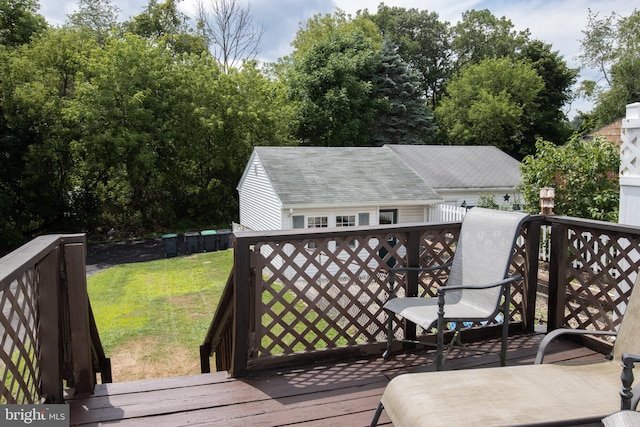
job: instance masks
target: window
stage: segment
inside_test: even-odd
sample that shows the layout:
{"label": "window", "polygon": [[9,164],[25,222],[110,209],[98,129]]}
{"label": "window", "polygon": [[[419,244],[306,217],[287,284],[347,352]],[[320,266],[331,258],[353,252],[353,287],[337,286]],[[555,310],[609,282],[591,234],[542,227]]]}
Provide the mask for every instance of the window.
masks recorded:
{"label": "window", "polygon": [[[328,227],[328,217],[309,217],[307,220],[308,228],[324,228]],[[315,243],[312,242],[307,245],[308,250],[309,249],[314,249],[317,247]]]}
{"label": "window", "polygon": [[356,225],[355,219],[355,215],[347,215],[345,216],[336,216],[336,227],[352,227]]}
{"label": "window", "polygon": [[383,225],[386,224],[396,224],[397,222],[397,216],[398,212],[396,208],[391,210],[380,210],[379,217],[379,224]]}
{"label": "window", "polygon": [[369,225],[369,213],[367,212],[365,213],[359,213],[359,225],[362,226]]}
{"label": "window", "polygon": [[296,215],[292,217],[292,224],[294,229],[304,228],[304,216],[302,215]]}
{"label": "window", "polygon": [[307,220],[308,228],[324,228],[328,227],[328,217],[309,217]]}

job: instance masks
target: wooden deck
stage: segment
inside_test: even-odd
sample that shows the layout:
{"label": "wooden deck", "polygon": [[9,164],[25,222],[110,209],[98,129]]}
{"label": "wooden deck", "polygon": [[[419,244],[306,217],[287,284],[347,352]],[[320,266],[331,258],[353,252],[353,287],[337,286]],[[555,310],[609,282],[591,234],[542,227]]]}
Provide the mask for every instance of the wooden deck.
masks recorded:
{"label": "wooden deck", "polygon": [[[69,398],[72,426],[97,425],[116,423],[121,426],[181,426],[185,425],[228,426],[272,426],[293,425],[316,426],[368,426],[383,390],[390,379],[401,373],[435,371],[434,352],[424,350],[397,355],[387,362],[379,358],[264,374],[257,377],[238,379],[228,378],[225,372],[174,378],[97,385],[94,396]],[[509,341],[508,365],[532,364],[542,334],[513,336]],[[576,344],[563,340],[553,345],[545,359],[547,363],[571,360],[601,360],[603,356]],[[498,366],[498,355],[469,352],[453,352],[445,365],[445,369],[463,369]],[[484,349],[499,350],[499,339],[483,343]],[[384,412],[378,425],[391,425]]]}

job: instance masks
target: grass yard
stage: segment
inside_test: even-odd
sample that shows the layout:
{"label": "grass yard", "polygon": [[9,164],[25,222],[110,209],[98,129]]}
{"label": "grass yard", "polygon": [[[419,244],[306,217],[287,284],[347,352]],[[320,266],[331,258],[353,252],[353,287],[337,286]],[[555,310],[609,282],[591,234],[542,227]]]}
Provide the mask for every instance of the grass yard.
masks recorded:
{"label": "grass yard", "polygon": [[199,347],[204,338],[232,267],[232,250],[225,250],[146,262],[119,265],[94,274],[88,278],[88,290],[98,329],[107,357],[111,358],[114,382],[195,374],[200,372]]}

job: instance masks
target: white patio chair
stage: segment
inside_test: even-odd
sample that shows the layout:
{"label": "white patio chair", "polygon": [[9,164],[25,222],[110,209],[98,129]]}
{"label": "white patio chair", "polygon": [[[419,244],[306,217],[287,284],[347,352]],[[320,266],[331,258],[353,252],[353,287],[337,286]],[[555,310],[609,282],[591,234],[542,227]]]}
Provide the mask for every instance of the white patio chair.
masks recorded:
{"label": "white patio chair", "polygon": [[[393,330],[393,322],[398,315],[428,331],[435,326],[437,330],[436,356],[438,370],[440,370],[448,354],[454,346],[461,346],[460,331],[462,322],[476,322],[493,320],[500,312],[502,316],[502,342],[500,354],[501,365],[504,365],[506,357],[510,296],[510,284],[520,279],[519,275],[509,275],[510,266],[516,239],[525,220],[530,216],[526,213],[502,211],[475,207],[468,212],[463,220],[459,237],[452,262],[446,265],[427,268],[405,267],[391,268],[389,273],[390,297],[383,307],[389,315],[387,327],[387,348],[383,355],[385,359],[390,357],[392,344],[396,340]],[[395,279],[397,274],[418,274],[440,270],[450,266],[451,270],[445,286],[438,288],[438,298],[420,297],[396,297]],[[455,323],[454,335],[445,352],[444,343],[444,334],[447,325]],[[425,343],[403,339],[402,342]]]}

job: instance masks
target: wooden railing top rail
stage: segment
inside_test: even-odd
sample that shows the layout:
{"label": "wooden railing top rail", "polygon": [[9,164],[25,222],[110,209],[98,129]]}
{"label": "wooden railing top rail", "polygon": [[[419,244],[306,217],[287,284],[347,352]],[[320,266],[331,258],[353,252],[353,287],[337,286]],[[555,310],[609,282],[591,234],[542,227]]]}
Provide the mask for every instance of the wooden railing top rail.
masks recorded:
{"label": "wooden railing top rail", "polygon": [[612,231],[617,233],[621,233],[635,235],[640,235],[640,227],[635,226],[588,219],[563,216],[541,216],[546,224],[560,224],[570,226],[577,226],[585,228],[591,228],[604,231]]}
{"label": "wooden railing top rail", "polygon": [[46,235],[37,237],[19,248],[1,258],[0,259],[0,291],[3,290],[21,275],[24,270],[31,268],[41,261],[56,247],[62,243],[77,243],[86,244],[86,239],[84,234],[58,234],[54,235]]}

